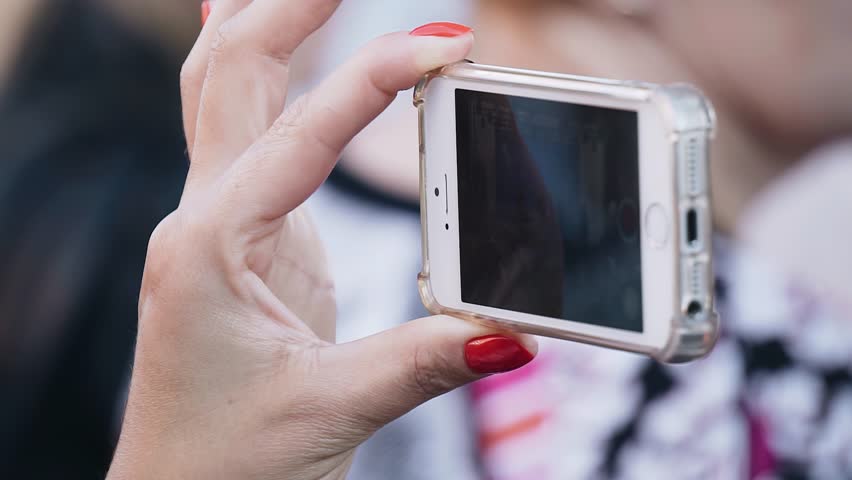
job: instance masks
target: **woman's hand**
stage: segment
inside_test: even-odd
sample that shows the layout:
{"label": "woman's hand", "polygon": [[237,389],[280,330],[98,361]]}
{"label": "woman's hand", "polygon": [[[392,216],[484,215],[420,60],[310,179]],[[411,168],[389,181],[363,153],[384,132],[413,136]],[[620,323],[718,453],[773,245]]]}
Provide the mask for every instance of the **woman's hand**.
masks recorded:
{"label": "woman's hand", "polygon": [[182,81],[185,126],[192,164],[180,207],[159,225],[151,240],[139,305],[139,332],[132,384],[121,438],[110,478],[256,478],[319,479],[344,477],[355,447],[380,427],[428,399],[487,374],[514,369],[530,361],[536,346],[530,338],[492,335],[483,327],[447,317],[425,318],[357,342],[334,346],[335,299],[321,244],[302,203],[320,186],[335,164],[342,148],[389,104],[399,90],[410,88],[429,70],[463,59],[473,44],[472,34],[460,26],[444,25],[384,36],[374,41],[316,89],[285,108],[289,57],[304,39],[327,20],[338,3],[332,0],[218,0],[185,66]]}

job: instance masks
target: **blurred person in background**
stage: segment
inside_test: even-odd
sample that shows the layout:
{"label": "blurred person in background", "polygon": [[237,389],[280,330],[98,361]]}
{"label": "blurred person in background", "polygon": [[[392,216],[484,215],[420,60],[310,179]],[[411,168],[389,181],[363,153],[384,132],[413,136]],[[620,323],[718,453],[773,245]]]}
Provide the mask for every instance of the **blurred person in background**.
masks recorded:
{"label": "blurred person in background", "polygon": [[[463,397],[456,392],[422,407],[383,430],[360,451],[354,470],[373,468],[373,478],[438,478],[433,471],[456,471],[452,478],[537,479],[602,478],[792,478],[852,478],[852,354],[849,279],[848,231],[833,224],[849,218],[850,201],[841,187],[828,188],[827,178],[842,186],[852,155],[849,146],[828,146],[852,135],[852,65],[844,51],[852,42],[852,4],[835,0],[804,3],[689,2],[630,0],[604,2],[490,0],[459,6],[454,19],[472,23],[478,39],[470,58],[477,62],[612,78],[697,83],[713,100],[720,120],[712,158],[719,304],[723,315],[723,338],[711,357],[692,365],[669,367],[628,354],[544,339],[539,360],[520,371],[476,383]],[[310,200],[329,252],[341,302],[342,331],[351,337],[389,327],[398,315],[375,315],[382,310],[418,311],[412,280],[419,266],[418,181],[415,114],[408,92],[350,144],[328,185]],[[396,454],[401,444],[428,444],[428,438],[449,439],[451,447],[430,456],[427,449],[415,449],[409,462]],[[320,32],[324,48],[349,49],[340,28]],[[824,156],[833,157],[835,169],[820,173],[802,165],[825,164]],[[338,23],[357,15],[344,4]],[[477,426],[470,431],[466,411],[473,412]],[[396,474],[381,477],[388,464]]]}
{"label": "blurred person in background", "polygon": [[[852,342],[852,313],[847,306],[850,293],[840,282],[827,290],[790,268],[788,257],[766,255],[781,245],[808,245],[794,256],[806,264],[830,255],[821,244],[823,233],[790,215],[784,235],[763,234],[761,249],[745,248],[739,237],[766,225],[757,196],[774,189],[776,199],[791,195],[778,186],[779,179],[831,152],[834,158],[852,159],[850,148],[822,148],[852,134],[852,64],[842,52],[852,43],[852,4],[830,0],[806,3],[736,2],[575,2],[547,6],[511,20],[528,19],[529,44],[551,53],[548,58],[517,57],[513,62],[550,70],[666,82],[687,80],[700,86],[714,101],[720,121],[712,160],[719,296],[724,336],[708,359],[689,365],[669,368],[631,356],[580,346],[544,343],[539,361],[514,383],[489,379],[474,388],[484,446],[482,454],[494,478],[586,478],[598,475],[617,478],[847,478],[852,476]],[[834,188],[835,202],[808,215],[826,226],[848,217],[849,203]],[[513,411],[507,408],[536,386],[541,391],[539,406]],[[831,251],[840,259],[847,256],[840,240]],[[481,32],[478,45],[493,45]],[[559,451],[573,452],[559,461]]]}
{"label": "blurred person in background", "polygon": [[5,0],[0,25],[0,284],[0,478],[104,478],[118,437],[136,332],[138,294],[148,238],[155,225],[177,205],[187,166],[181,122],[178,71],[198,29],[198,10],[194,2],[99,0]]}

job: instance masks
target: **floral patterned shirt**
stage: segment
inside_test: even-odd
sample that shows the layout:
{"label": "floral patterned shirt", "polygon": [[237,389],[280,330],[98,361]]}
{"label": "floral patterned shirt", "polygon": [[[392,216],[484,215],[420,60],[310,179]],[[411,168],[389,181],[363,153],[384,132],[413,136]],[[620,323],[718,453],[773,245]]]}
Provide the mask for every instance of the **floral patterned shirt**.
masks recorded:
{"label": "floral patterned shirt", "polygon": [[663,365],[641,356],[556,340],[542,340],[539,358],[521,370],[479,381],[471,391],[477,412],[480,452],[491,480],[646,479],[852,479],[852,312],[836,311],[822,304],[801,285],[775,271],[771,264],[720,239],[717,243],[718,304],[724,327],[718,346],[706,359],[682,366]]}

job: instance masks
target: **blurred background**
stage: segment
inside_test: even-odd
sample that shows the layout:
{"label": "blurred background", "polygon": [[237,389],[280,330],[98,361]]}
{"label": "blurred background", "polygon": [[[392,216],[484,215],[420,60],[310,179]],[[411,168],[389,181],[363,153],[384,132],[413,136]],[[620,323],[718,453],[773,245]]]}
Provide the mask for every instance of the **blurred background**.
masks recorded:
{"label": "blurred background", "polygon": [[[539,359],[517,372],[488,379],[430,402],[377,433],[358,453],[351,478],[360,479],[825,479],[852,478],[852,187],[852,3],[847,0],[778,1],[576,0],[436,0],[429,2],[344,1],[332,20],[303,46],[295,59],[293,96],[305,91],[372,37],[440,19],[473,25],[478,41],[471,58],[477,62],[624,79],[695,83],[709,95],[718,110],[719,128],[712,159],[719,306],[724,324],[720,345],[707,359],[685,366],[663,366],[639,356],[544,339]],[[119,433],[136,333],[136,305],[148,238],[156,224],[177,206],[188,164],[181,122],[178,72],[200,28],[200,2],[193,0],[4,0],[0,26],[0,479],[104,478]],[[348,148],[337,170],[309,203],[327,247],[338,291],[338,338],[343,341],[359,338],[424,314],[414,283],[420,265],[416,121],[408,91]]]}

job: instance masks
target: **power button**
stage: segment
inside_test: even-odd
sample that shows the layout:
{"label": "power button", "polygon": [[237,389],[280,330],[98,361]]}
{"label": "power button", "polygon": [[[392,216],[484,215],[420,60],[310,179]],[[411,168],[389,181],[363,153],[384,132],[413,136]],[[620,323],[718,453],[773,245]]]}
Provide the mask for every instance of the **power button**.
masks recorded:
{"label": "power button", "polygon": [[669,219],[664,208],[659,204],[655,203],[648,208],[645,217],[645,227],[646,235],[653,248],[663,248],[667,243],[669,235]]}

